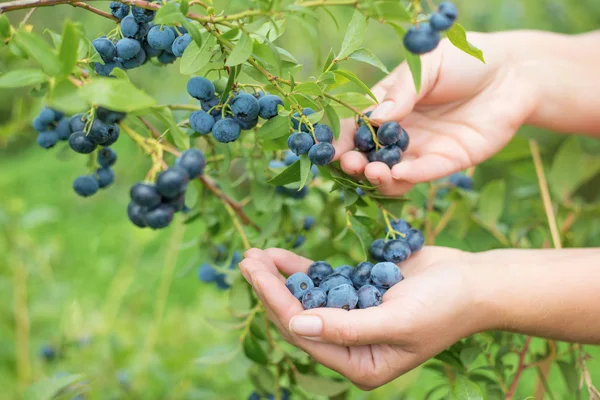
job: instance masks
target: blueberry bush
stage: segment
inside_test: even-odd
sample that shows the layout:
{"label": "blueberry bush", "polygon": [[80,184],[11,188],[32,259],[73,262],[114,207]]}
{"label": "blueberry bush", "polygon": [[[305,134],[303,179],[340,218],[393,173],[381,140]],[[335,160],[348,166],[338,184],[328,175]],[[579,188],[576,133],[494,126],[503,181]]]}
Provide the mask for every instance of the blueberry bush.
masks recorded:
{"label": "blueberry bush", "polygon": [[[355,120],[355,146],[370,159],[394,166],[410,147],[410,134],[397,121],[374,126],[367,110],[377,103],[368,76],[388,73],[389,58],[380,42],[393,40],[409,65],[417,91],[421,84],[421,56],[435,49],[445,37],[468,56],[485,62],[485,54],[469,43],[461,21],[465,14],[469,30],[501,28],[484,6],[457,2],[378,0],[265,0],[218,2],[193,0],[85,2],[66,0],[15,1],[0,3],[0,93],[21,92],[14,104],[1,104],[0,146],[33,152],[28,160],[43,160],[41,167],[19,169],[17,180],[0,179],[0,190],[12,194],[0,200],[1,250],[8,255],[0,283],[9,293],[6,325],[1,324],[0,379],[10,398],[52,399],[139,398],[299,399],[394,398],[510,399],[535,395],[539,398],[599,398],[593,382],[600,377],[592,358],[599,350],[501,332],[484,332],[459,342],[416,371],[368,395],[286,343],[266,317],[261,305],[236,268],[246,248],[274,246],[288,248],[315,260],[307,274],[292,274],[285,285],[305,307],[367,308],[379,305],[386,290],[402,280],[402,262],[429,243],[477,251],[506,247],[529,248],[599,246],[599,146],[584,138],[542,138],[529,127],[498,155],[480,167],[420,186],[403,198],[385,198],[370,184],[347,177],[336,163],[333,142],[340,135],[340,118]],[[43,174],[44,182],[31,191],[36,199],[60,195],[60,204],[69,204],[62,229],[73,229],[78,246],[101,246],[96,260],[85,252],[64,261],[78,266],[66,279],[53,259],[58,248],[71,246],[51,240],[38,247],[36,238],[52,238],[58,217],[47,207],[26,211],[24,182]],[[101,286],[102,311],[81,315],[87,305],[61,297],[59,290],[43,292],[38,303],[28,294],[32,285],[57,287],[55,274],[92,293]],[[541,28],[571,29],[566,15],[591,24],[600,20],[598,7],[573,6],[568,13],[561,2],[539,0],[535,5],[549,14]],[[525,3],[503,1],[504,20],[518,21]],[[55,20],[36,20],[33,10],[50,6]],[[84,20],[54,17],[70,4]],[[51,321],[49,304],[64,304],[63,317]],[[166,243],[165,262],[151,264],[162,243]],[[36,132],[32,145],[19,133]],[[109,253],[117,248],[125,255],[117,261]],[[319,29],[335,30],[337,35],[319,35]],[[156,265],[153,271],[135,265]],[[120,309],[132,304],[126,316]],[[173,304],[191,305],[185,311]],[[292,41],[285,33],[295,29]]]}

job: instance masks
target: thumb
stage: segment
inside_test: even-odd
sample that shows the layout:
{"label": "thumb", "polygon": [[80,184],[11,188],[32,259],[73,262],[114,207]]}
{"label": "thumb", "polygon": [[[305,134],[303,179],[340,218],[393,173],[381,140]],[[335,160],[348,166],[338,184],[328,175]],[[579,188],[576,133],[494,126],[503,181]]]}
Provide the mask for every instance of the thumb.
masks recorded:
{"label": "thumb", "polygon": [[390,332],[393,328],[388,326],[393,319],[390,315],[389,310],[385,311],[383,306],[366,309],[348,311],[334,308],[322,308],[310,310],[296,315],[289,321],[289,330],[296,335],[309,340],[330,343],[345,346],[355,346],[373,344],[387,343],[391,338]]}

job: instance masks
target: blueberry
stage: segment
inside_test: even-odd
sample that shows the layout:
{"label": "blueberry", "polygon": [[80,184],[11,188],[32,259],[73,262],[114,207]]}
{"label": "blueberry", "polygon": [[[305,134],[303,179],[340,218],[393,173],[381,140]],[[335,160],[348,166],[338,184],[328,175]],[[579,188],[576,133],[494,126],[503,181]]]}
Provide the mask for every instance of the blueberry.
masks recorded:
{"label": "blueberry", "polygon": [[382,262],[375,265],[371,271],[371,279],[375,286],[385,288],[389,288],[401,281],[403,277],[399,268],[397,265],[391,262]]}
{"label": "blueberry", "polygon": [[113,129],[109,131],[110,134],[108,138],[101,145],[105,147],[113,145],[118,140],[120,133],[120,129],[118,125],[113,125]]}
{"label": "blueberry", "polygon": [[322,124],[320,124],[314,127],[314,133],[316,138],[318,142],[323,142],[332,143],[332,142],[334,138],[334,134],[332,130],[329,126]]}
{"label": "blueberry", "polygon": [[394,145],[389,146],[381,148],[376,154],[376,160],[384,163],[390,168],[402,161],[402,152],[398,146]]}
{"label": "blueberry", "polygon": [[361,197],[365,195],[365,193],[363,189],[359,187],[358,186],[355,191],[358,196]]}
{"label": "blueberry", "polygon": [[314,165],[323,166],[329,164],[333,159],[335,155],[335,149],[332,144],[326,142],[322,142],[315,145],[310,148],[308,155],[310,160]]}
{"label": "blueberry", "polygon": [[165,228],[170,225],[172,221],[174,216],[174,212],[173,208],[165,204],[161,204],[156,208],[147,212],[145,215],[145,221],[150,228],[155,229],[160,229]]}
{"label": "blueberry", "polygon": [[356,308],[358,301],[358,297],[356,289],[352,285],[348,284],[344,284],[331,289],[328,293],[326,307],[333,308],[340,308],[346,310],[350,310]]}
{"label": "blueberry", "polygon": [[382,297],[384,296],[388,289],[380,287],[376,287],[380,293]]}
{"label": "blueberry", "polygon": [[174,62],[177,58],[174,54],[168,51],[162,51],[157,57],[158,61],[163,64],[170,64]]}
{"label": "blueberry", "polygon": [[116,68],[124,69],[123,68],[123,62],[120,60],[116,59],[111,62],[104,64],[98,63],[98,62],[94,64],[94,68],[97,74],[101,76],[107,77],[111,75],[112,71]]}
{"label": "blueberry", "polygon": [[145,211],[146,211],[143,207],[139,205],[134,202],[130,202],[127,211],[128,217],[131,222],[138,227],[143,228],[147,227],[145,219]]}
{"label": "blueberry", "polygon": [[370,253],[372,258],[377,261],[384,261],[385,259],[383,255],[383,251],[385,244],[385,240],[383,239],[377,239],[371,244],[370,249]]}
{"label": "blueberry", "polygon": [[188,81],[187,86],[187,90],[190,96],[199,100],[204,101],[208,101],[214,97],[215,93],[215,87],[213,83],[209,80],[203,77],[193,77]]}
{"label": "blueberry", "polygon": [[39,123],[40,123],[45,126],[49,125],[55,121],[55,115],[54,111],[45,106],[40,112],[38,117]]}
{"label": "blueberry", "polygon": [[106,143],[114,134],[114,131],[120,129],[115,125],[111,125],[105,124],[98,119],[95,119],[93,123],[87,136],[90,141],[97,145]]}
{"label": "blueberry", "polygon": [[353,284],[350,278],[342,274],[336,273],[334,272],[323,279],[319,285],[319,287],[327,292],[336,287],[344,284],[351,285]]}
{"label": "blueberry", "polygon": [[215,279],[215,282],[217,287],[222,290],[226,290],[230,288],[232,286],[228,283],[227,279],[227,275],[223,273],[218,273]]}
{"label": "blueberry", "polygon": [[142,40],[142,48],[145,52],[147,58],[155,57],[159,57],[163,52],[164,51],[158,50],[157,50],[151,47],[146,40]]}
{"label": "blueberry", "polygon": [[314,288],[314,284],[309,276],[301,272],[297,272],[292,275],[288,278],[286,282],[286,286],[289,290],[298,300],[302,300],[303,297],[309,290]]}
{"label": "blueberry", "polygon": [[118,57],[125,61],[131,59],[136,56],[139,52],[141,48],[140,42],[134,39],[128,38],[123,38],[117,42],[116,47]]}
{"label": "blueberry", "polygon": [[369,162],[373,162],[377,161],[377,152],[375,148],[373,150],[369,151],[366,155]]}
{"label": "blueberry", "polygon": [[42,120],[38,117],[34,119],[33,123],[33,127],[38,133],[43,132],[48,130],[50,126],[50,123],[47,123]]}
{"label": "blueberry", "polygon": [[217,116],[222,116],[221,109],[221,107],[216,107],[220,105],[220,98],[219,98],[215,96],[208,100],[206,100],[201,102],[202,110],[208,113],[214,117],[215,117],[215,123],[217,119]]}
{"label": "blueberry", "polygon": [[[405,234],[409,234],[408,233],[411,228],[411,225],[406,220],[402,219],[397,219],[399,220],[392,220],[390,223],[395,231]],[[386,233],[388,233],[388,229],[386,227]]]}
{"label": "blueberry", "polygon": [[123,62],[123,68],[126,69],[133,69],[138,67],[144,64],[146,60],[146,54],[143,48],[140,48],[140,49],[136,55],[132,58]]}
{"label": "blueberry", "polygon": [[258,91],[252,94],[257,100],[259,100],[267,95],[265,92],[261,91]]}
{"label": "blueberry", "polygon": [[296,239],[293,245],[294,250],[295,249],[301,246],[305,241],[305,236],[301,234]]}
{"label": "blueberry", "polygon": [[[308,127],[304,121],[301,125],[300,121],[300,114],[297,112],[293,114],[292,123],[295,131],[310,132]],[[302,112],[304,116],[308,117],[310,115],[315,113],[315,111],[309,108],[304,108]]]}
{"label": "blueberry", "polygon": [[199,267],[198,272],[198,276],[199,280],[203,282],[208,283],[215,281],[217,276],[217,272],[211,265],[207,263],[204,263]]}
{"label": "blueberry", "polygon": [[137,22],[141,23],[147,23],[152,21],[154,17],[155,13],[155,11],[133,6],[131,9],[131,12]]}
{"label": "blueberry", "polygon": [[59,140],[68,140],[71,134],[69,118],[62,118],[58,123],[55,130]]}
{"label": "blueberry", "polygon": [[75,179],[73,183],[73,188],[75,192],[79,195],[83,197],[88,197],[96,193],[99,189],[99,185],[97,179],[93,176],[83,175],[85,176],[80,176]]}
{"label": "blueberry", "polygon": [[277,186],[276,189],[276,193],[279,193],[297,200],[302,199],[306,197],[308,193],[308,188],[309,187],[305,186],[300,190],[287,188],[282,186]]}
{"label": "blueberry", "polygon": [[112,41],[104,37],[93,40],[92,44],[105,63],[111,62],[116,56],[116,50],[115,46]]}
{"label": "blueberry", "polygon": [[438,12],[453,21],[457,19],[458,14],[457,7],[451,2],[443,2],[439,5],[438,10]]}
{"label": "blueberry", "polygon": [[320,286],[321,283],[325,278],[333,273],[333,269],[330,264],[324,261],[316,261],[309,266],[307,274],[312,280],[316,286]]}
{"label": "blueberry", "polygon": [[310,134],[302,132],[294,133],[289,136],[288,141],[288,148],[298,156],[305,154],[313,147],[314,143],[312,136]]}
{"label": "blueberry", "polygon": [[230,118],[223,118],[215,123],[212,130],[212,134],[215,139],[220,142],[225,143],[231,142],[237,140],[241,133],[241,127],[234,119]]}
{"label": "blueberry", "polygon": [[406,242],[409,246],[412,254],[422,249],[425,241],[423,233],[417,229],[411,228],[407,235]]}
{"label": "blueberry", "polygon": [[235,251],[232,257],[231,263],[230,263],[229,267],[230,271],[232,269],[236,269],[238,265],[242,260],[243,259],[241,254],[239,251]]}
{"label": "blueberry", "polygon": [[259,115],[260,107],[258,100],[253,96],[249,94],[243,93],[233,98],[230,104],[232,112],[237,119],[243,121],[252,121],[256,119]]}
{"label": "blueberry", "polygon": [[354,286],[357,289],[365,285],[369,281],[372,268],[373,268],[373,264],[369,262],[360,262],[357,266],[352,272],[351,279]]}
{"label": "blueberry", "polygon": [[260,109],[259,110],[259,116],[264,119],[270,119],[278,115],[278,105],[284,106],[283,100],[279,96],[273,95],[265,95],[258,100]]}
{"label": "blueberry", "polygon": [[405,152],[408,148],[410,140],[410,139],[407,133],[404,129],[401,129],[400,135],[400,139],[394,144],[398,147],[399,147],[402,152]]}
{"label": "blueberry", "polygon": [[317,308],[324,307],[327,301],[327,296],[326,291],[320,288],[316,287],[306,292],[302,299],[302,304],[305,310]]}
{"label": "blueberry", "polygon": [[72,150],[78,153],[83,154],[88,154],[93,152],[97,148],[96,144],[89,139],[84,132],[74,132],[69,138],[69,144]]}
{"label": "blueberry", "polygon": [[178,37],[173,41],[171,49],[173,54],[178,57],[181,57],[184,53],[189,44],[191,43],[192,39],[191,35],[187,33],[184,34]]}
{"label": "blueberry", "polygon": [[310,230],[313,226],[316,220],[315,217],[311,216],[304,217],[303,228],[306,231]]}
{"label": "blueberry", "polygon": [[405,261],[411,254],[411,250],[409,245],[403,240],[389,240],[385,245],[383,253],[385,260],[389,262],[398,263]]}
{"label": "blueberry", "polygon": [[158,176],[156,182],[156,188],[159,193],[170,200],[186,190],[189,179],[188,173],[184,169],[177,167],[172,167],[162,172]]}
{"label": "blueberry", "polygon": [[56,358],[57,354],[56,350],[51,346],[49,345],[45,345],[41,348],[40,352],[40,356],[46,361],[52,361]]}
{"label": "blueberry", "polygon": [[427,53],[435,49],[438,45],[440,40],[440,36],[438,31],[434,30],[428,22],[423,22],[417,27],[414,26],[410,28],[403,38],[404,45],[408,51],[414,54],[422,54]]}
{"label": "blueberry", "polygon": [[243,130],[250,130],[257,126],[257,125],[259,121],[258,117],[255,119],[251,121],[247,121],[239,120],[238,118],[234,117],[234,118],[238,123]]}
{"label": "blueberry", "polygon": [[334,269],[334,274],[340,274],[345,276],[351,279],[352,274],[354,270],[355,269],[351,266],[347,265],[343,265]]}
{"label": "blueberry", "polygon": [[454,21],[446,16],[446,15],[438,13],[434,13],[431,17],[429,21],[429,24],[430,22],[432,28],[437,31],[445,31],[449,29],[453,24]]}
{"label": "blueberry", "polygon": [[105,168],[113,166],[116,162],[117,158],[117,154],[116,153],[113,149],[106,147],[101,149],[100,149],[97,155],[97,159],[98,163],[100,166]]}
{"label": "blueberry", "polygon": [[59,140],[59,137],[56,131],[49,131],[38,133],[37,144],[46,149],[48,149],[54,147]]}
{"label": "blueberry", "polygon": [[126,118],[126,113],[123,112],[113,111],[103,107],[98,107],[96,110],[96,118],[102,122],[106,124],[114,124],[119,123]]}
{"label": "blueberry", "polygon": [[354,137],[354,144],[359,150],[363,152],[367,152],[376,148],[376,144],[373,138],[373,134],[367,125],[361,125],[358,129]]}
{"label": "blueberry", "polygon": [[[152,25],[148,23],[139,23],[138,26],[138,31],[135,37],[140,43],[145,42],[147,42],[147,35],[152,27],[154,25]],[[171,49],[167,49],[168,52]]]}
{"label": "blueberry", "polygon": [[256,392],[252,392],[249,396],[247,400],[261,400],[261,395]]}
{"label": "blueberry", "polygon": [[288,150],[285,154],[284,159],[284,163],[289,166],[290,165],[299,160],[300,157],[290,150]]}
{"label": "blueberry", "polygon": [[[364,119],[363,121],[362,117],[357,117],[357,124],[359,127],[363,125],[364,125]],[[364,114],[368,119],[371,116],[372,112],[373,111],[368,111],[368,112]]]}
{"label": "blueberry", "polygon": [[449,182],[452,186],[456,186],[462,189],[467,190],[472,190],[473,186],[473,182],[471,178],[464,174],[460,173],[455,173],[450,176],[449,181]]}
{"label": "blueberry", "polygon": [[111,1],[109,5],[109,7],[111,10],[111,14],[118,19],[122,20],[123,19],[128,15],[130,11],[130,7],[128,5],[115,1]]}
{"label": "blueberry", "polygon": [[374,286],[370,285],[365,285],[360,288],[357,293],[358,299],[358,306],[360,309],[364,309],[377,306],[382,303],[382,295],[378,289]]}
{"label": "blueberry", "polygon": [[171,49],[173,43],[175,39],[175,35],[173,31],[167,27],[163,27],[158,25],[154,25],[150,30],[147,35],[147,41],[151,47],[158,50],[162,50]]}
{"label": "blueberry", "polygon": [[171,199],[166,200],[163,204],[165,204],[171,207],[174,211],[174,212],[178,212],[182,211],[185,207],[185,193],[180,193],[180,194]]}
{"label": "blueberry", "polygon": [[69,122],[70,126],[70,130],[73,132],[77,132],[84,131],[87,120],[87,117],[83,114],[78,114],[71,117]]}
{"label": "blueberry", "polygon": [[204,153],[197,148],[192,148],[183,152],[176,162],[176,165],[186,171],[190,179],[194,179],[202,175],[206,163]]}
{"label": "blueberry", "polygon": [[120,25],[121,31],[124,37],[131,38],[135,38],[137,35],[140,28],[138,23],[132,15],[128,15],[122,20]]}
{"label": "blueberry", "polygon": [[98,181],[99,188],[104,188],[110,186],[114,181],[115,176],[114,171],[110,168],[98,168],[96,171],[96,177]]}
{"label": "blueberry", "polygon": [[378,128],[377,134],[377,138],[380,144],[384,146],[388,146],[394,144],[400,140],[400,133],[402,129],[398,123],[394,121],[390,121],[383,124]]}
{"label": "blueberry", "polygon": [[269,165],[269,168],[273,169],[284,168],[287,166],[283,161],[275,160],[271,160],[268,165]]}

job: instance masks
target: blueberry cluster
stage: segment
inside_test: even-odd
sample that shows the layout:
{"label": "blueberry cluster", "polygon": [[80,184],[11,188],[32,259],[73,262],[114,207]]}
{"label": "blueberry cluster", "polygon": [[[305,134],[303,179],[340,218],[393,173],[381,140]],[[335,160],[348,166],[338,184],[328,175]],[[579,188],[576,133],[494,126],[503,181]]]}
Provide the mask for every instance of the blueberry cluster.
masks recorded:
{"label": "blueberry cluster", "polygon": [[102,76],[109,76],[114,68],[131,69],[141,66],[154,57],[162,64],[170,64],[183,55],[184,51],[191,42],[192,38],[183,26],[171,27],[151,24],[156,12],[137,7],[131,7],[131,14],[129,6],[118,2],[110,2],[111,14],[121,20],[120,24],[121,40],[114,41],[104,36],[94,40],[92,43],[104,62],[95,64],[95,71]]}
{"label": "blueberry cluster", "polygon": [[202,151],[193,148],[183,152],[177,159],[175,165],[158,174],[155,184],[146,182],[139,182],[132,186],[130,193],[131,201],[128,206],[128,217],[133,224],[141,228],[161,229],[169,226],[173,219],[174,214],[185,210],[185,195],[189,180],[194,179],[202,175],[205,165],[205,158]]}
{"label": "blueberry cluster", "polygon": [[[400,163],[404,152],[408,149],[409,143],[409,137],[406,131],[402,128],[398,122],[393,121],[387,122],[378,127],[370,126],[364,123],[363,119],[358,119],[358,129],[355,134],[354,141],[356,148],[361,152],[365,153],[369,162],[383,162],[391,168],[396,164]],[[371,112],[364,114],[369,117]]]}
{"label": "blueberry cluster", "polygon": [[[298,161],[300,157],[293,153],[292,151],[288,150],[285,155],[283,160],[271,160],[269,163],[269,168],[276,170],[285,168],[289,166]],[[289,188],[282,186],[276,186],[276,192],[287,197],[295,199],[302,199],[306,197],[308,193],[308,187],[304,186],[301,190],[298,190],[293,188]],[[314,164],[311,167],[312,180],[316,178],[318,174],[318,169]]]}
{"label": "blueberry cluster", "polygon": [[390,288],[401,281],[403,277],[398,266],[391,262],[382,262],[375,264],[368,262],[362,262],[355,268],[346,264],[334,269],[327,262],[317,261],[309,266],[307,274],[300,272],[291,275],[286,282],[286,286],[297,299],[302,302],[304,309],[310,309],[322,307],[337,308],[348,310],[358,308],[363,309],[380,305],[384,294]]}
{"label": "blueberry cluster", "polygon": [[385,233],[393,238],[390,240],[382,239],[378,239],[373,242],[370,247],[370,253],[374,260],[381,262],[385,262],[400,263],[406,260],[414,253],[422,249],[425,241],[424,236],[418,229],[414,228],[406,221],[402,219],[391,221],[392,233],[387,228]]}
{"label": "blueberry cluster", "polygon": [[335,149],[332,144],[334,137],[333,131],[328,125],[315,123],[311,126],[304,121],[302,116],[306,117],[316,112],[309,108],[304,108],[301,115],[297,112],[293,114],[292,119],[293,128],[295,132],[290,135],[288,139],[288,148],[297,156],[308,153],[308,156],[312,164],[322,166],[331,163],[335,155]]}
{"label": "blueberry cluster", "polygon": [[197,133],[203,135],[211,133],[216,140],[223,143],[233,142],[239,138],[242,130],[251,130],[258,124],[259,118],[270,119],[278,115],[277,105],[283,105],[282,99],[277,96],[258,92],[253,94],[238,92],[229,100],[225,104],[221,103],[221,92],[227,87],[220,84],[219,80],[213,82],[203,77],[192,77],[187,84],[187,90],[190,96],[200,101],[202,109],[192,113],[189,118],[190,127]]}
{"label": "blueberry cluster", "polygon": [[444,2],[439,5],[438,11],[431,16],[429,21],[420,23],[416,26],[411,27],[405,35],[403,40],[405,48],[413,54],[424,54],[434,50],[438,45],[440,41],[440,32],[445,31],[451,28],[457,18],[458,14],[456,6],[450,2]]}
{"label": "blueberry cluster", "polygon": [[439,189],[436,194],[436,198],[442,198],[446,196],[451,188],[457,187],[464,190],[469,191],[473,189],[473,183],[472,178],[463,173],[455,173],[446,178],[440,180],[440,183],[446,184],[446,186]]}
{"label": "blueberry cluster", "polygon": [[[226,268],[223,266],[215,267],[209,263],[202,263],[198,269],[198,277],[200,281],[207,283],[214,283],[219,289],[224,290],[228,289],[232,286],[226,281],[227,273],[218,271]],[[213,258],[214,263],[217,264],[223,263],[228,257],[225,247],[221,245],[217,247],[217,253]],[[241,253],[239,251],[235,251],[232,256],[231,262],[226,269],[230,271],[235,270],[242,259]]]}
{"label": "blueberry cluster", "polygon": [[64,114],[58,111],[48,108],[46,105],[40,112],[33,122],[33,127],[38,133],[37,143],[42,147],[48,149],[53,147],[57,144],[59,140],[68,140],[71,133],[69,127],[69,118],[64,116]]}
{"label": "blueberry cluster", "polygon": [[[270,400],[275,400],[275,396],[273,394],[269,394],[264,396],[256,392],[253,392],[249,395],[248,400],[263,400],[261,399]],[[281,392],[281,400],[289,400],[290,398],[290,392],[287,388],[283,388]]]}
{"label": "blueberry cluster", "polygon": [[[293,243],[293,247],[294,249],[298,248],[303,245],[306,239],[305,234],[301,233],[300,234],[288,236],[288,241]],[[316,220],[313,216],[306,216],[303,220],[302,230],[307,232],[311,230]]]}

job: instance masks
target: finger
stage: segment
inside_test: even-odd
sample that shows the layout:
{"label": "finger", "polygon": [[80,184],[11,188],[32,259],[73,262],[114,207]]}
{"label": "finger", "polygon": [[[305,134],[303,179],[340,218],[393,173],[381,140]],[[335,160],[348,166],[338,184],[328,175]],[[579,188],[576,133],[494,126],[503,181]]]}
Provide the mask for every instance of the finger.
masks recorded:
{"label": "finger", "polygon": [[445,155],[433,153],[429,153],[412,160],[404,160],[400,163],[395,165],[392,169],[391,176],[396,180],[412,184],[427,182],[441,178],[468,167],[468,165],[464,165],[460,160],[447,157]]}
{"label": "finger", "polygon": [[263,249],[253,248],[248,250],[243,254],[247,258],[251,258],[259,261],[263,264],[273,272],[278,273],[277,267],[275,265],[273,261]]}
{"label": "finger", "polygon": [[338,160],[342,155],[351,150],[355,148],[354,140],[354,136],[357,129],[355,121],[352,119],[345,119],[340,121],[340,135],[338,139],[334,140],[333,144],[335,148],[335,155],[334,160]]}
{"label": "finger", "polygon": [[307,272],[310,265],[313,261],[289,251],[277,248],[270,248],[264,251],[273,261],[278,270],[289,276],[297,272]]}
{"label": "finger", "polygon": [[258,260],[250,258],[247,258],[241,261],[239,265],[242,273],[245,279],[253,286],[252,277],[252,273],[261,270],[267,273],[269,273],[276,277],[280,282],[285,283],[286,279],[279,273],[277,269],[273,269]]}
{"label": "finger", "polygon": [[386,196],[400,196],[408,192],[412,187],[412,185],[396,181],[392,177],[390,168],[386,164],[379,162],[371,162],[365,168],[365,176],[373,185],[378,186],[378,192]]}
{"label": "finger", "polygon": [[368,163],[366,156],[362,153],[357,151],[350,151],[342,156],[340,160],[340,164],[343,171],[349,175],[356,179],[363,179],[364,175],[364,171]]}
{"label": "finger", "polygon": [[397,78],[400,69],[400,65],[397,68],[377,83],[371,90],[378,102],[382,102],[386,93],[387,93]]}

